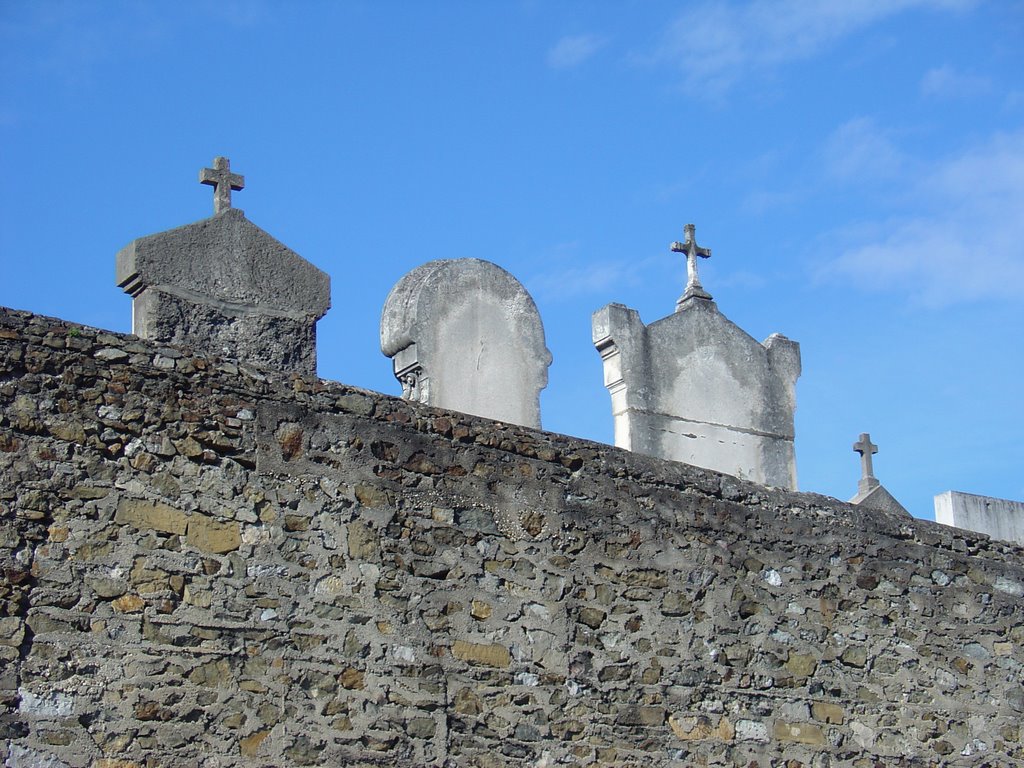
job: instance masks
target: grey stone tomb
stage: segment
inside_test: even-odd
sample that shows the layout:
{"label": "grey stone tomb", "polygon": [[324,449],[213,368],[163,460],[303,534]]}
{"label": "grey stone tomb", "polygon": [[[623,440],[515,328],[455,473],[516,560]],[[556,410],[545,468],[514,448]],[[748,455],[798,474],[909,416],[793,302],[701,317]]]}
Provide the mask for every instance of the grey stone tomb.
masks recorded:
{"label": "grey stone tomb", "polygon": [[200,353],[230,357],[265,368],[307,374],[316,373],[316,323],[330,307],[330,277],[245,218],[244,211],[232,207],[231,192],[244,188],[244,177],[231,172],[228,159],[217,156],[213,167],[200,171],[200,183],[214,186],[214,217],[133,241],[116,256],[116,281],[133,299],[133,332],[144,339],[190,346]]}
{"label": "grey stone tomb", "polygon": [[934,497],[935,520],[939,523],[986,534],[993,538],[1013,542],[1024,547],[1024,502],[1003,499],[953,491],[947,491]]}
{"label": "grey stone tomb", "polygon": [[530,427],[540,428],[539,392],[547,385],[547,369],[551,362],[540,316],[533,299],[515,277],[491,262],[475,259],[435,260],[410,271],[393,287],[384,304],[381,321],[381,351],[392,360],[395,377],[401,382],[404,398],[436,406]]}
{"label": "grey stone tomb", "polygon": [[797,483],[794,444],[795,385],[801,371],[799,344],[776,333],[760,344],[728,319],[718,309],[710,294],[702,286],[697,275],[697,258],[710,258],[711,250],[697,246],[693,224],[684,227],[684,241],[671,244],[671,250],[687,256],[687,284],[673,314],[646,326],[637,311],[613,302],[593,314],[592,322],[593,341],[604,363],[604,382],[611,396],[616,446],[653,456],[709,468],[765,484],[794,489]]}
{"label": "grey stone tomb", "polygon": [[874,475],[872,456],[878,452],[878,446],[872,443],[868,433],[861,433],[858,441],[853,444],[853,450],[861,455],[862,478],[858,481],[858,493],[850,499],[850,503],[872,508],[909,515],[909,513],[900,503],[880,482]]}

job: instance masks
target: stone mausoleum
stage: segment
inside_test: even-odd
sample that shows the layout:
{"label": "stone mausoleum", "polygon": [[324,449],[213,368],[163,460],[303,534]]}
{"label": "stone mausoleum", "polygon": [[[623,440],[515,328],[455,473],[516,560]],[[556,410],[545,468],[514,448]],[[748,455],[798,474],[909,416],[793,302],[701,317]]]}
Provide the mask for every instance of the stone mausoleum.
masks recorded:
{"label": "stone mausoleum", "polygon": [[[219,279],[182,285],[139,249],[134,270],[166,311],[159,336],[117,334],[11,309],[0,309],[0,755],[8,767],[89,768],[293,766],[709,766],[846,768],[1021,765],[1024,760],[1024,549],[1015,544],[863,504],[857,505],[660,457],[317,379],[309,354],[310,328],[326,305],[322,281],[287,252],[221,210],[205,233],[154,241],[227,259]],[[269,306],[252,288],[272,273],[308,278],[295,302]],[[265,328],[280,343],[270,361],[216,336],[225,323],[241,338]],[[704,297],[676,322],[727,327]],[[781,344],[779,382],[787,387],[799,372],[795,345]],[[776,362],[756,361],[752,381],[763,387]],[[788,477],[786,456],[763,465]],[[242,234],[223,243],[220,227]],[[782,422],[768,436],[786,441]]]}
{"label": "stone mausoleum", "polygon": [[316,374],[316,323],[330,308],[330,278],[246,218],[243,211],[232,206],[231,191],[244,188],[244,177],[231,173],[228,159],[219,156],[212,167],[201,170],[200,181],[215,188],[215,216],[169,231],[134,240],[116,255],[117,284],[133,298],[133,332],[141,338],[156,342],[186,344],[198,351],[228,356],[276,370]]}
{"label": "stone mausoleum", "polygon": [[647,326],[636,311],[619,304],[608,305],[593,315],[593,341],[603,360],[605,385],[611,394],[616,446],[649,455],[713,469],[764,484],[796,490],[797,480],[794,441],[795,385],[801,371],[799,345],[778,333],[759,343],[726,318],[698,279],[697,257],[710,258],[711,251],[696,244],[694,224],[685,226],[685,241],[672,243],[671,249],[687,256],[688,283],[673,314]]}

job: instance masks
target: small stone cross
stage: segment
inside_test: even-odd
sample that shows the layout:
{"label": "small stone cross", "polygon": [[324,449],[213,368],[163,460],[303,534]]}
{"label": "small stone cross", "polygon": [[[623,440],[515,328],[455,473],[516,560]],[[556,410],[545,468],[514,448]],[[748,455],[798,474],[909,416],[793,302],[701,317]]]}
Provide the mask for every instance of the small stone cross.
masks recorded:
{"label": "small stone cross", "polygon": [[230,162],[228,158],[219,156],[214,158],[214,168],[205,168],[200,171],[199,179],[202,184],[213,186],[215,191],[214,200],[215,215],[232,208],[231,195],[231,190],[242,190],[244,186],[244,176],[230,172]]}
{"label": "small stone cross", "polygon": [[861,455],[862,475],[859,485],[862,489],[868,489],[880,484],[873,474],[872,455],[878,453],[878,446],[870,442],[870,433],[861,433],[859,441],[853,444],[853,450]]}
{"label": "small stone cross", "polygon": [[684,293],[677,302],[677,311],[681,308],[684,302],[693,297],[711,300],[711,295],[705,291],[699,281],[697,266],[697,257],[707,258],[711,257],[711,250],[697,245],[695,238],[695,224],[687,224],[684,228],[684,242],[673,242],[670,247],[672,252],[683,253],[687,255],[687,284]]}

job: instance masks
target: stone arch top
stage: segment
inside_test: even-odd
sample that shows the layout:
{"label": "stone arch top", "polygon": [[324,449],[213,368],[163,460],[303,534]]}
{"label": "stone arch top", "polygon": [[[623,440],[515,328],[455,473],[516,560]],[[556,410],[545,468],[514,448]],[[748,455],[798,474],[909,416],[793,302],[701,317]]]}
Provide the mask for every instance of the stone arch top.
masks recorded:
{"label": "stone arch top", "polygon": [[381,351],[393,360],[394,372],[403,387],[403,397],[429,404],[527,426],[540,427],[539,393],[547,385],[547,369],[551,361],[539,312],[531,296],[513,275],[491,262],[467,258],[430,261],[406,274],[390,291],[381,314]]}

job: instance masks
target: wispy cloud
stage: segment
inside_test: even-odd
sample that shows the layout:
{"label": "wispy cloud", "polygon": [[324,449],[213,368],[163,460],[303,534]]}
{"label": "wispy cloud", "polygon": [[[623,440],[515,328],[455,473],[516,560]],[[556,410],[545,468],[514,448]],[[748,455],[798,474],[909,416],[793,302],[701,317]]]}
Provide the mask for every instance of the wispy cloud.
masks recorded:
{"label": "wispy cloud", "polygon": [[945,66],[930,69],[923,77],[921,83],[921,93],[927,97],[956,99],[965,98],[986,94],[991,90],[992,84],[990,80],[982,76],[959,72],[946,64]]}
{"label": "wispy cloud", "polygon": [[541,300],[552,299],[562,300],[586,296],[606,296],[615,289],[635,287],[643,284],[651,278],[651,274],[663,268],[667,260],[665,254],[661,253],[632,260],[589,260],[588,256],[581,252],[582,245],[579,241],[557,244],[550,249],[545,267],[527,278],[525,282],[532,295]]}
{"label": "wispy cloud", "polygon": [[947,10],[972,6],[975,0],[823,0],[756,0],[744,3],[709,0],[686,10],[667,29],[655,53],[656,60],[673,64],[681,71],[685,89],[713,96],[721,96],[737,82],[755,72],[769,70],[787,62],[810,59],[835,42],[900,12],[916,8]]}
{"label": "wispy cloud", "polygon": [[804,191],[796,189],[755,189],[744,195],[740,204],[741,209],[746,213],[756,216],[762,216],[770,212],[792,208],[803,199]]}
{"label": "wispy cloud", "polygon": [[918,201],[918,210],[901,217],[867,225],[878,236],[845,248],[823,271],[825,277],[847,279],[868,290],[902,290],[918,303],[932,307],[979,300],[1024,300],[1024,201],[1024,130],[1011,134],[1001,134],[939,164],[917,182],[906,184],[906,198]]}
{"label": "wispy cloud", "polygon": [[890,178],[898,174],[904,163],[903,155],[871,118],[861,117],[849,121],[837,128],[826,141],[822,151],[824,167],[831,176],[842,181],[868,181]]}
{"label": "wispy cloud", "polygon": [[605,293],[617,285],[636,285],[637,279],[634,266],[611,262],[606,262],[582,266],[568,266],[536,275],[529,280],[530,290],[540,298],[564,298]]}
{"label": "wispy cloud", "polygon": [[564,69],[576,67],[592,57],[604,44],[604,40],[594,35],[586,34],[585,35],[569,36],[562,37],[556,44],[549,49],[547,56],[547,62],[550,67],[557,69]]}
{"label": "wispy cloud", "polygon": [[[264,0],[225,0],[221,2],[202,2],[178,14],[152,3],[126,3],[115,13],[104,3],[84,3],[65,0],[57,2],[0,5],[0,71],[47,77],[71,87],[96,84],[96,71],[101,65],[117,57],[136,57],[147,56],[172,44],[175,34],[199,20],[207,20],[218,27],[247,27],[269,19],[273,8]],[[7,42],[15,39],[32,53],[17,60],[5,51],[11,47]]]}

